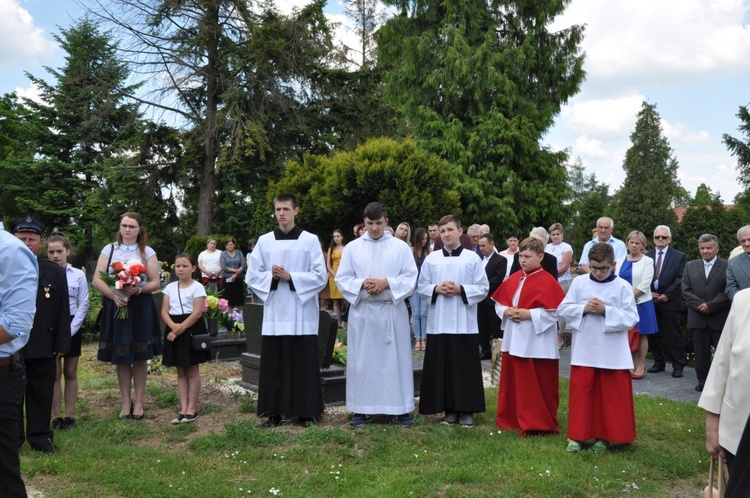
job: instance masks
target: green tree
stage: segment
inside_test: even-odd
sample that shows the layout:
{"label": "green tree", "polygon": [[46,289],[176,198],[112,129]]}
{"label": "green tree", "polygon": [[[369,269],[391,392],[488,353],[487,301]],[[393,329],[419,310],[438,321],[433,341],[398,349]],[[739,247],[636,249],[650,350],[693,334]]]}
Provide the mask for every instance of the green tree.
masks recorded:
{"label": "green tree", "polygon": [[721,204],[721,200],[718,194],[714,194],[710,188],[704,183],[702,183],[697,187],[695,196],[691,199],[690,206],[706,206],[710,205],[716,201],[720,202]]}
{"label": "green tree", "polygon": [[729,150],[737,159],[739,174],[738,178],[740,182],[746,189],[750,189],[750,112],[747,106],[740,106],[737,116],[740,119],[741,123],[738,129],[744,136],[743,138],[735,138],[727,134],[723,134],[723,141]]}
{"label": "green tree", "polygon": [[611,215],[620,234],[624,235],[633,230],[639,230],[647,234],[651,233],[655,227],[662,224],[675,227],[676,218],[671,208],[675,197],[678,193],[679,183],[676,176],[678,165],[668,141],[663,135],[660,117],[656,110],[656,105],[644,102],[638,114],[635,129],[630,136],[632,145],[626,152],[623,167],[626,177],[622,186],[614,196]]}
{"label": "green tree", "polygon": [[591,229],[596,226],[596,220],[603,215],[604,207],[610,202],[609,186],[598,181],[595,173],[589,175],[585,173],[585,169],[580,158],[577,158],[574,164],[569,166],[568,182],[569,186],[568,190],[569,196],[566,200],[568,204],[569,217],[565,232],[565,239],[574,248],[574,255],[580,255],[583,247],[591,238]]}
{"label": "green tree", "polygon": [[562,200],[566,198],[566,152],[554,152],[539,143],[566,101],[577,92],[584,78],[583,59],[579,45],[583,36],[583,28],[577,25],[551,32],[549,26],[563,11],[568,1],[497,0],[489,2],[479,0],[443,1],[389,0],[401,13],[388,21],[378,32],[378,59],[386,68],[387,96],[401,111],[420,145],[460,167],[462,172],[457,185],[464,211],[470,220],[480,220],[498,228],[499,233],[510,230],[524,231],[536,224],[547,224],[564,219],[565,211]]}
{"label": "green tree", "polygon": [[[42,103],[25,98],[25,104],[41,125],[34,139],[40,164],[55,167],[46,169],[48,178],[25,178],[26,186],[21,189],[25,195],[34,197],[34,213],[49,225],[70,231],[84,260],[94,256],[94,231],[112,219],[105,216],[106,207],[101,201],[101,190],[107,186],[107,169],[126,167],[130,159],[141,124],[138,106],[128,98],[138,87],[128,84],[130,73],[128,68],[117,56],[117,44],[112,42],[112,33],[100,31],[96,23],[84,18],[69,29],[63,29],[54,37],[66,53],[65,64],[58,69],[46,68],[55,81],[51,83],[32,75],[27,75],[40,90]],[[42,201],[49,194],[46,189],[53,181],[65,195]],[[146,194],[137,187],[128,194],[135,199]],[[63,184],[56,175],[66,178]]]}
{"label": "green tree", "polygon": [[[315,132],[317,114],[309,113],[306,104],[315,91],[310,79],[328,58],[332,48],[330,31],[322,9],[324,2],[319,0],[287,17],[278,13],[271,3],[263,3],[255,11],[248,2],[234,0],[116,0],[109,6],[98,5],[97,12],[129,36],[126,48],[132,63],[139,67],[144,75],[159,75],[157,87],[143,102],[183,117],[186,134],[186,148],[194,162],[185,164],[193,169],[183,175],[187,179],[185,199],[194,215],[196,233],[206,235],[226,227],[212,227],[217,208],[235,200],[230,196],[220,200],[216,194],[230,194],[232,190],[216,180],[243,181],[238,187],[252,202],[263,197],[268,179],[277,177],[279,166],[290,157],[302,157],[302,151],[315,150],[320,134]],[[223,175],[219,172],[225,168],[237,168],[240,172]]]}
{"label": "green tree", "polygon": [[403,142],[382,138],[369,140],[352,152],[340,152],[330,157],[313,155],[308,156],[301,162],[292,161],[287,165],[284,176],[269,187],[266,213],[267,227],[272,226],[271,201],[276,194],[288,191],[299,195],[301,208],[298,220],[300,225],[326,239],[333,229],[340,227],[348,237],[354,225],[362,222],[364,208],[369,202],[380,201],[386,205],[392,225],[406,220],[413,226],[425,226],[448,212],[459,212],[458,194],[452,189],[453,181],[449,165],[437,156],[419,149],[414,141],[408,139]]}

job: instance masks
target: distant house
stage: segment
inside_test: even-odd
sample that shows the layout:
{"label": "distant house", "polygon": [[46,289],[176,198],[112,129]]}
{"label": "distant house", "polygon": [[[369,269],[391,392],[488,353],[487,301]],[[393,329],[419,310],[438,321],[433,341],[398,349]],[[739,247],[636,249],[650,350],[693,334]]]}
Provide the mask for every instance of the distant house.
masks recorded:
{"label": "distant house", "polygon": [[[681,223],[684,216],[688,209],[692,209],[695,207],[677,207],[672,209],[676,216],[678,223]],[[733,204],[724,204],[724,209],[728,211],[734,208],[736,206]],[[706,206],[710,209],[712,206]]]}

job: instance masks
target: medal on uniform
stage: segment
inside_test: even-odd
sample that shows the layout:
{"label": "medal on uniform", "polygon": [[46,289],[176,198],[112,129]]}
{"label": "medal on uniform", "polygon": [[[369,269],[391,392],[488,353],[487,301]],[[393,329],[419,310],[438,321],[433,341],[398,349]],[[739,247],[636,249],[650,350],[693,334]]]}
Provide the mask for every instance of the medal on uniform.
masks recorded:
{"label": "medal on uniform", "polygon": [[45,296],[48,300],[51,296],[50,295],[50,286],[44,286]]}

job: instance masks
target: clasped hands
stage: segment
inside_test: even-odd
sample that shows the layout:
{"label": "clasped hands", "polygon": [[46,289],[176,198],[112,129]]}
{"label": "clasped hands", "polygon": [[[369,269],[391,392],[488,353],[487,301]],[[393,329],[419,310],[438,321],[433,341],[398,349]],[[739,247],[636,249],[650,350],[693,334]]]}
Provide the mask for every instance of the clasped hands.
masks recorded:
{"label": "clasped hands", "polygon": [[273,278],[285,281],[288,281],[292,278],[288,271],[285,270],[283,266],[279,265],[272,265],[272,274]]}
{"label": "clasped hands", "polygon": [[458,294],[460,294],[461,290],[460,286],[451,281],[445,281],[440,284],[436,286],[435,291],[439,294],[441,294],[447,297],[452,297]]}
{"label": "clasped hands", "polygon": [[588,301],[584,307],[584,313],[587,314],[600,314],[598,315],[604,314],[605,310],[605,304],[598,298],[594,298]]}
{"label": "clasped hands", "polygon": [[508,318],[514,322],[519,322],[523,320],[527,320],[531,318],[530,310],[522,308],[517,308],[513,307],[511,308],[506,308],[504,312],[504,316]]}
{"label": "clasped hands", "polygon": [[370,294],[376,295],[379,294],[389,287],[388,279],[382,278],[384,279],[366,278],[362,284],[362,288],[364,289]]}
{"label": "clasped hands", "polygon": [[178,324],[178,327],[174,329],[170,330],[169,334],[167,336],[167,340],[171,342],[175,340],[178,335],[180,335],[185,332],[185,328],[184,328],[183,324]]}

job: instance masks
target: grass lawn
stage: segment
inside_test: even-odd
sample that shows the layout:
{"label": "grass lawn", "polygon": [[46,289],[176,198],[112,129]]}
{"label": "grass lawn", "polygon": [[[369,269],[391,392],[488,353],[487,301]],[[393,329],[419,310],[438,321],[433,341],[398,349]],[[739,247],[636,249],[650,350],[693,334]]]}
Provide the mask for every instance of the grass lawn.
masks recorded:
{"label": "grass lawn", "polygon": [[567,381],[561,379],[560,436],[520,438],[513,432],[498,432],[494,422],[497,389],[486,388],[487,412],[476,417],[476,426],[471,429],[438,425],[439,418],[418,416],[411,429],[376,423],[355,430],[347,426],[348,417],[343,409],[327,410],[325,420],[317,427],[307,429],[291,426],[267,430],[259,428],[251,395],[227,394],[218,388],[228,378],[242,375],[238,364],[213,363],[204,365],[200,417],[196,423],[173,426],[169,423],[178,410],[174,368],[148,377],[145,420],[118,420],[119,395],[113,366],[96,362],[94,346],[86,346],[79,367],[81,390],[77,416],[78,428],[54,435],[61,452],[55,455],[38,454],[25,446],[21,449],[22,472],[28,486],[48,497],[169,497],[292,496],[296,497],[501,496],[517,497],[610,496],[682,497],[700,496],[709,465],[704,447],[703,412],[694,405],[643,396],[636,397],[637,443],[598,454],[588,451],[573,455],[565,452],[567,421]]}

